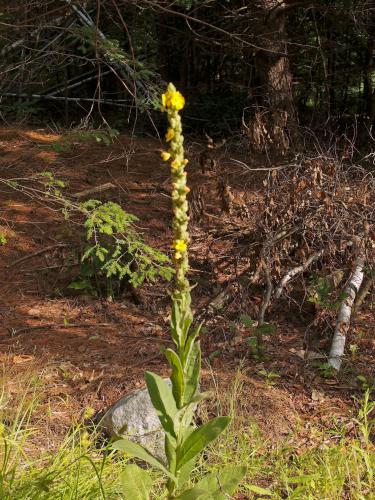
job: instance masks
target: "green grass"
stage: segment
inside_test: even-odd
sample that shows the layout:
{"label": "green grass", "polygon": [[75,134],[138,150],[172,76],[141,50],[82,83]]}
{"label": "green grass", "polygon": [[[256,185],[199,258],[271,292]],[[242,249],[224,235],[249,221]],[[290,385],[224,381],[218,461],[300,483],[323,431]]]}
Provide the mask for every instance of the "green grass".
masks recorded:
{"label": "green grass", "polygon": [[[246,400],[246,388],[243,377],[239,373],[226,397],[221,390],[210,403],[210,412],[216,404],[218,413],[231,415],[234,419],[230,430],[201,458],[195,471],[193,481],[207,472],[218,471],[221,465],[247,465],[248,471],[247,476],[241,487],[239,498],[306,499],[332,500],[337,499],[374,499],[375,484],[373,474],[375,462],[374,446],[370,438],[372,422],[367,419],[373,405],[366,393],[359,414],[350,433],[344,427],[324,430],[320,427],[311,427],[311,445],[303,447],[296,444],[296,436],[290,436],[283,444],[275,445],[271,435],[268,440],[262,437],[256,425],[242,407],[240,402]],[[66,433],[66,437],[51,444],[51,429],[44,430],[45,424],[41,425],[40,412],[46,412],[43,400],[43,386],[37,377],[32,378],[21,394],[8,393],[6,377],[3,377],[0,401],[0,498],[5,500],[52,499],[123,499],[119,476],[127,459],[112,452],[108,446],[98,447],[94,434],[89,434],[83,425],[74,425]],[[154,500],[160,499],[161,476],[154,475]],[[207,418],[208,405],[200,412],[203,420]]]}

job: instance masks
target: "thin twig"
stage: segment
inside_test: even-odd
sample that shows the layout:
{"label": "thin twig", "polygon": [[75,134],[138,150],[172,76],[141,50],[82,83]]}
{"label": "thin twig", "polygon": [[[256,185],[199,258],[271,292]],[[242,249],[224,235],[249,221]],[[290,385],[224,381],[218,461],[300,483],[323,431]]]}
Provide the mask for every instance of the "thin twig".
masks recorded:
{"label": "thin twig", "polygon": [[6,266],[8,269],[13,267],[18,264],[33,257],[37,256],[44,253],[56,248],[68,247],[70,245],[66,244],[61,243],[53,245],[44,248],[31,254],[29,254],[15,261],[7,266]]}
{"label": "thin twig", "polygon": [[49,324],[38,325],[21,328],[17,330],[12,330],[11,335],[14,336],[20,333],[23,333],[27,331],[31,331],[35,330],[53,328],[72,328],[91,327],[95,326],[96,327],[113,326],[113,323],[83,323],[69,324],[51,323],[47,323]]}

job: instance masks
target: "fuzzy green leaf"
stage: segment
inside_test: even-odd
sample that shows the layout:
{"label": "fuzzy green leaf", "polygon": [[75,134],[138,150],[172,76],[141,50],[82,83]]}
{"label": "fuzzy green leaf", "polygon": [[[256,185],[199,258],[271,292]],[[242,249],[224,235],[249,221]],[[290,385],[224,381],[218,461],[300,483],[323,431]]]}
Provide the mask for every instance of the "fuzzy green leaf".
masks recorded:
{"label": "fuzzy green leaf", "polygon": [[169,470],[175,470],[177,457],[176,456],[176,449],[177,443],[176,439],[172,436],[166,432],[165,437],[165,452],[167,459],[168,464],[169,466]]}
{"label": "fuzzy green leaf", "polygon": [[166,357],[170,364],[172,369],[171,382],[172,380],[172,389],[174,398],[177,408],[181,408],[184,402],[185,385],[183,369],[180,359],[175,351],[171,349],[167,349],[165,352]]}
{"label": "fuzzy green leaf", "polygon": [[185,464],[200,453],[209,443],[213,441],[223,432],[230,422],[230,417],[217,417],[204,425],[194,430],[181,445],[178,456],[177,468],[178,470]]}
{"label": "fuzzy green leaf", "polygon": [[195,340],[199,334],[201,330],[202,326],[202,322],[201,324],[199,324],[197,328],[193,329],[189,334],[186,340],[183,356],[183,363],[186,363],[185,362],[190,355],[191,354],[191,350],[194,344]]}
{"label": "fuzzy green leaf", "polygon": [[134,500],[149,500],[150,496],[150,492],[152,487],[152,480],[148,472],[142,469],[134,464],[128,464],[120,476],[124,498],[128,498]]}
{"label": "fuzzy green leaf", "polygon": [[208,474],[191,489],[186,491],[179,496],[177,500],[226,500],[233,495],[240,482],[246,473],[246,466],[234,466],[232,467],[228,467],[222,472]]}
{"label": "fuzzy green leaf", "polygon": [[244,326],[248,328],[251,328],[253,326],[254,322],[251,318],[251,317],[245,314],[244,314],[240,316],[240,319]]}
{"label": "fuzzy green leaf", "polygon": [[147,463],[160,470],[174,481],[176,481],[176,477],[168,471],[162,463],[155,457],[144,448],[138,444],[126,439],[122,439],[117,441],[112,445],[113,449],[117,450],[122,451]]}
{"label": "fuzzy green leaf", "polygon": [[181,342],[182,333],[180,323],[181,318],[180,309],[180,305],[178,301],[174,301],[172,306],[171,327],[171,332],[172,338],[176,346],[179,346]]}
{"label": "fuzzy green leaf", "polygon": [[177,497],[176,498],[175,500],[214,500],[212,496],[208,493],[205,490],[194,487],[194,488],[187,490]]}
{"label": "fuzzy green leaf", "polygon": [[177,484],[179,489],[181,489],[184,485],[190,478],[192,472],[196,463],[196,459],[195,457],[192,459],[184,465],[182,466],[178,473],[178,480]]}
{"label": "fuzzy green leaf", "polygon": [[247,485],[247,489],[252,492],[263,496],[267,496],[269,497],[273,496],[273,494],[269,489],[265,489],[257,486],[255,485]]}
{"label": "fuzzy green leaf", "polygon": [[198,394],[187,404],[178,411],[175,416],[174,421],[175,429],[179,428],[188,429],[191,427],[192,422],[195,411],[197,407],[198,403],[208,396],[208,393],[201,393],[203,394]]}
{"label": "fuzzy green leaf", "polygon": [[175,436],[173,420],[177,412],[177,407],[172,392],[172,388],[159,376],[150,372],[146,372],[145,377],[148,390],[152,403],[155,409],[164,430],[169,433]]}
{"label": "fuzzy green leaf", "polygon": [[189,403],[197,392],[199,384],[199,380],[201,364],[201,353],[200,346],[199,342],[195,342],[192,346],[189,357],[186,362],[185,371],[185,383],[184,402]]}

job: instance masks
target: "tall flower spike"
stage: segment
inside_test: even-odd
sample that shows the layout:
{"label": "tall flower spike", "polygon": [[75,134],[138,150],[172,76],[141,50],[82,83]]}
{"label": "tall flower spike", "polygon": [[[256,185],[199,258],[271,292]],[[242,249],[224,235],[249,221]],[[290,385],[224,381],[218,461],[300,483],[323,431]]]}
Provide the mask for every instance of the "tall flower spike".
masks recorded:
{"label": "tall flower spike", "polygon": [[181,119],[179,112],[185,106],[185,100],[181,93],[177,91],[174,85],[170,83],[166,91],[162,96],[162,104],[161,109],[167,113],[169,125],[165,139],[170,143],[168,154],[162,154],[162,158],[166,161],[170,161],[171,174],[172,180],[172,200],[174,217],[173,222],[174,242],[173,247],[175,251],[174,257],[176,268],[176,290],[174,295],[181,299],[181,295],[190,291],[190,286],[186,275],[189,267],[188,260],[188,245],[189,241],[188,226],[188,216],[187,193],[190,191],[186,184],[186,176],[185,167],[189,161],[184,156],[184,151]]}

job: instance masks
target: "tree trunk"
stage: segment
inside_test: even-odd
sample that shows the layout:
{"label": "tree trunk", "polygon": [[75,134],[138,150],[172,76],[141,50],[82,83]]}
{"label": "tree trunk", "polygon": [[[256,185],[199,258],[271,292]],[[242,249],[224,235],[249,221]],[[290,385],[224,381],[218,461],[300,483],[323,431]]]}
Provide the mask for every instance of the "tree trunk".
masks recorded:
{"label": "tree trunk", "polygon": [[287,51],[287,36],[286,32],[287,12],[286,4],[275,0],[262,0],[258,3],[259,11],[257,22],[257,29],[259,36],[259,43],[263,46],[255,53],[255,66],[260,92],[257,101],[257,109],[254,117],[249,125],[248,132],[254,146],[259,150],[274,150],[278,152],[284,152],[290,148],[292,135],[294,135],[297,122],[292,89],[292,78]]}
{"label": "tree trunk", "polygon": [[375,51],[375,16],[371,16],[369,23],[368,32],[368,37],[365,57],[364,72],[364,94],[365,106],[366,114],[370,120],[371,125],[375,123],[375,92],[373,86],[374,59]]}

